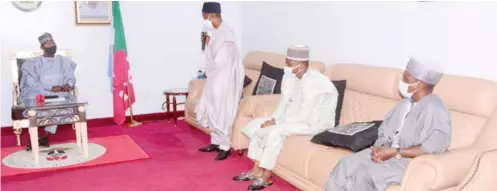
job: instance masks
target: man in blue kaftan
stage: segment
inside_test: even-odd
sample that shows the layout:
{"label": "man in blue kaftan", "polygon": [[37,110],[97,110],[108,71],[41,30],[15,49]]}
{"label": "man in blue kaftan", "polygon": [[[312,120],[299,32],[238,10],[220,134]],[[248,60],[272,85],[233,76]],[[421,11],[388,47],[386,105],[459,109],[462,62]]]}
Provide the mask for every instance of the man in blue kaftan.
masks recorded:
{"label": "man in blue kaftan", "polygon": [[[53,95],[65,97],[71,96],[71,91],[75,85],[76,81],[74,73],[75,71],[76,65],[70,58],[59,55],[55,55],[57,48],[56,44],[50,33],[45,33],[38,38],[38,40],[44,53],[43,55],[29,60],[24,63],[21,68],[22,74],[20,84],[20,97],[21,103],[30,100],[34,100],[38,94],[46,96]],[[55,134],[57,127],[56,125],[53,125],[45,127],[45,132],[39,139],[39,146],[49,147],[48,140],[49,134]],[[31,150],[31,143],[29,143],[26,150]]]}

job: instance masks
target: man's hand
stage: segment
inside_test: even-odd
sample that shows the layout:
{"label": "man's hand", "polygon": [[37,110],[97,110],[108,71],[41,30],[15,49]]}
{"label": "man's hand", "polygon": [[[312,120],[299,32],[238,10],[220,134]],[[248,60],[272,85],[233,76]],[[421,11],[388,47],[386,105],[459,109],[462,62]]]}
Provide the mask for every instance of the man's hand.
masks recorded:
{"label": "man's hand", "polygon": [[52,92],[61,92],[63,90],[62,86],[53,86],[51,89]]}
{"label": "man's hand", "polygon": [[275,125],[275,119],[273,118],[269,120],[268,120],[261,125],[261,128],[264,128],[270,126]]}
{"label": "man's hand", "polygon": [[371,159],[376,163],[381,163],[391,158],[396,154],[396,150],[395,149],[381,146],[372,146],[371,149]]}
{"label": "man's hand", "polygon": [[68,84],[64,84],[62,87],[62,90],[61,91],[67,92],[71,91],[72,87]]}
{"label": "man's hand", "polygon": [[205,40],[206,44],[209,44],[210,38],[210,36],[206,35],[206,39]]}

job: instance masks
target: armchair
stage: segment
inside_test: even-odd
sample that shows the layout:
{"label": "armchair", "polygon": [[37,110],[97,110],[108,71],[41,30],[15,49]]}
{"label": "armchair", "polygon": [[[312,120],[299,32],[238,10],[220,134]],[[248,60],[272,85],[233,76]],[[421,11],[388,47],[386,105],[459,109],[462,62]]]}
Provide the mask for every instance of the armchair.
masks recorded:
{"label": "armchair", "polygon": [[[28,123],[27,119],[23,115],[23,111],[17,110],[13,107],[21,104],[20,95],[20,82],[22,75],[21,69],[23,64],[27,61],[43,54],[43,52],[39,51],[20,51],[22,52],[13,53],[11,56],[12,81],[13,83],[12,106],[12,117],[14,133],[17,138],[17,145],[20,146],[21,142],[20,137],[22,132],[22,128],[28,128]],[[71,57],[73,53],[69,50],[59,50],[56,54]],[[76,87],[71,90],[73,96],[77,97],[78,91]]]}

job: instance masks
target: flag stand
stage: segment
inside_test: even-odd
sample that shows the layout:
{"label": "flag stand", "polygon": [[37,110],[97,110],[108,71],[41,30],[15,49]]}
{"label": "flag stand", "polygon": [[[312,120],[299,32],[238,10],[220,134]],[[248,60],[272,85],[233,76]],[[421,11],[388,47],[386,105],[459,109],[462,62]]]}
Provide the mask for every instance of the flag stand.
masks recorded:
{"label": "flag stand", "polygon": [[[130,122],[128,123],[128,127],[135,127],[140,125],[143,124],[139,122],[134,120],[133,117],[132,105],[131,101],[131,97],[128,98],[130,113]],[[129,92],[130,92],[129,83],[127,85],[128,96],[130,95]]]}

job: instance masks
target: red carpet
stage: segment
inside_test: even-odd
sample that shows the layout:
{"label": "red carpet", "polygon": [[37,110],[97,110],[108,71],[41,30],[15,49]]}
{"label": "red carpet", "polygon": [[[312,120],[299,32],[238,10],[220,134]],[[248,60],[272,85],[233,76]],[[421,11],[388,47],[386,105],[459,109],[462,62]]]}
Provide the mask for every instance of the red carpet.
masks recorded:
{"label": "red carpet", "polygon": [[[47,172],[43,172],[2,177],[1,187],[3,191],[29,191],[40,190],[63,191],[178,191],[223,191],[246,190],[250,182],[237,182],[230,180],[234,176],[251,168],[251,161],[234,153],[225,161],[214,161],[215,153],[199,153],[197,148],[209,144],[209,136],[196,129],[191,128],[182,122],[178,122],[177,128],[166,122],[159,122],[149,123],[133,128],[124,128],[117,126],[89,127],[88,132],[89,138],[106,137],[120,135],[128,135],[149,155],[150,159],[130,162],[104,165]],[[264,191],[296,191],[297,189],[277,177],[274,177],[274,184]],[[50,137],[50,142],[66,141],[75,137],[71,128],[60,128],[55,136]],[[15,146],[15,135],[7,136],[3,134],[1,138],[2,148]],[[23,134],[23,143],[27,143],[28,135]]]}
{"label": "red carpet", "polygon": [[[106,148],[106,152],[100,157],[90,161],[83,163],[70,166],[63,167],[57,168],[33,169],[27,169],[13,168],[6,166],[2,164],[1,171],[1,177],[3,178],[7,176],[40,172],[52,171],[66,169],[86,167],[98,165],[117,163],[122,162],[150,158],[128,135],[121,135],[119,136],[114,136],[90,139],[88,143],[95,143],[101,145]],[[1,149],[1,156],[4,157],[12,153],[16,152],[20,150],[24,150],[24,148],[15,146],[16,147],[4,148]],[[67,141],[70,142],[75,142],[73,141]],[[53,144],[58,144],[56,143],[50,143]]]}

